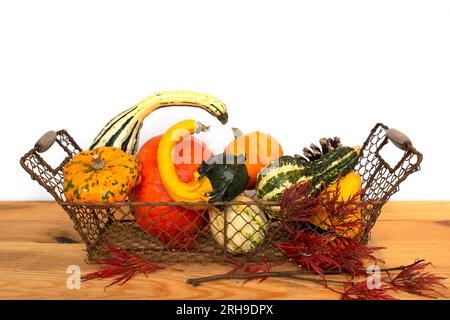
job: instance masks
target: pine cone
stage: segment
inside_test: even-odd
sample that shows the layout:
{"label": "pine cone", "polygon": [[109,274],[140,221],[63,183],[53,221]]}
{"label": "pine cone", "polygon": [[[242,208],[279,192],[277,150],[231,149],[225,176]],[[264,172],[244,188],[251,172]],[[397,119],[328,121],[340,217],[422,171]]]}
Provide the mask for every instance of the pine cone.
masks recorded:
{"label": "pine cone", "polygon": [[332,138],[323,138],[319,140],[320,147],[314,144],[311,144],[309,149],[305,147],[303,150],[303,155],[295,155],[293,156],[301,161],[299,162],[307,163],[311,161],[318,160],[324,155],[337,148],[342,147],[341,141],[339,137]]}

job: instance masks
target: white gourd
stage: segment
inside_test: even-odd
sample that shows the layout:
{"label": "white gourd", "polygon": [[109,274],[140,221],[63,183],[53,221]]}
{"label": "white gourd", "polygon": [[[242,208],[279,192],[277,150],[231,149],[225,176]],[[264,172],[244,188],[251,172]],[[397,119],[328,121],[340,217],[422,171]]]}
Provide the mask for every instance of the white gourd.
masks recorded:
{"label": "white gourd", "polygon": [[[256,205],[233,205],[225,208],[226,212],[227,227],[225,232],[225,213],[214,207],[209,209],[210,226],[212,235],[215,241],[221,246],[225,246],[225,237],[226,239],[226,250],[231,253],[236,254],[244,254],[250,252],[263,242],[268,232],[269,226],[269,222],[264,212]],[[252,201],[252,198],[242,195],[235,198],[236,201]]]}

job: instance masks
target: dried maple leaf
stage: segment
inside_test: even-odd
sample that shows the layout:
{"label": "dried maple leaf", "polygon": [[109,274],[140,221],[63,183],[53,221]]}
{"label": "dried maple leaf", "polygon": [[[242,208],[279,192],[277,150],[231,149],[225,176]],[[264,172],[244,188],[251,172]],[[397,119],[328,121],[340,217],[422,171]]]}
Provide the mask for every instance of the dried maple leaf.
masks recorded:
{"label": "dried maple leaf", "polygon": [[111,257],[100,259],[98,263],[102,267],[99,271],[87,274],[82,277],[82,281],[86,281],[96,279],[115,278],[107,287],[117,284],[122,285],[126,283],[136,275],[140,273],[145,275],[145,276],[158,270],[167,268],[167,266],[154,263],[141,257],[129,254],[113,246],[109,242],[105,241],[105,246],[108,250]]}
{"label": "dried maple leaf", "polygon": [[391,285],[392,290],[406,292],[417,295],[430,298],[436,298],[439,296],[446,297],[435,289],[437,287],[446,288],[446,286],[441,282],[447,278],[438,276],[424,270],[432,263],[420,262],[406,267],[402,270],[393,278],[389,272],[387,272],[389,278],[385,281]]}
{"label": "dried maple leaf", "polygon": [[342,238],[329,234],[321,234],[309,232],[305,230],[297,230],[295,237],[288,241],[276,243],[277,247],[283,251],[289,258],[293,262],[303,269],[316,272],[318,274],[322,275],[327,272],[334,271],[347,273],[354,276],[366,275],[365,264],[368,260],[375,263],[383,262],[372,254],[376,251],[382,249],[382,247],[371,247],[361,243],[354,239],[348,239]]}
{"label": "dried maple leaf", "polygon": [[378,288],[369,288],[366,281],[357,282],[355,283],[350,281],[344,284],[344,291],[341,297],[342,300],[397,300],[386,292],[390,289],[385,285],[383,285]]}

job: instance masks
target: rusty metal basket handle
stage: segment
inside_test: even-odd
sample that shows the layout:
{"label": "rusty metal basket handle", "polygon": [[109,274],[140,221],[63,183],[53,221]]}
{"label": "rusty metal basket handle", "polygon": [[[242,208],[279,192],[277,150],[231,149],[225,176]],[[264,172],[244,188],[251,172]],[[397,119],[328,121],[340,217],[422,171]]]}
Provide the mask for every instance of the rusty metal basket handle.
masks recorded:
{"label": "rusty metal basket handle", "polygon": [[[35,180],[43,187],[58,201],[63,201],[62,173],[62,169],[64,166],[74,155],[82,150],[70,135],[64,130],[55,131],[51,130],[42,135],[35,144],[34,147],[22,156],[20,160],[20,164],[33,180]],[[44,159],[42,154],[50,149],[55,143],[66,153],[66,156],[62,162],[55,168],[54,168]]]}

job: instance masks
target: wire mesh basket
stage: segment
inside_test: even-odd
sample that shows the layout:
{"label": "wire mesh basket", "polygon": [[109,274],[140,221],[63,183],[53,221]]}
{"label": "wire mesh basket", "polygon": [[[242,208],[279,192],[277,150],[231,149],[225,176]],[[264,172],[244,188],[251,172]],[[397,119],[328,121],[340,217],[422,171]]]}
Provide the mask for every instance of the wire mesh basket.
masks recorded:
{"label": "wire mesh basket", "polygon": [[[67,212],[86,247],[89,261],[95,261],[108,254],[105,241],[126,252],[145,256],[157,262],[194,262],[199,263],[222,262],[228,259],[242,259],[246,261],[263,258],[267,261],[274,261],[285,258],[283,252],[278,249],[275,244],[283,234],[278,233],[276,237],[269,236],[281,224],[279,219],[271,218],[255,221],[255,216],[249,213],[262,211],[278,204],[259,201],[253,193],[249,193],[253,200],[225,202],[212,204],[200,203],[208,208],[224,207],[218,215],[216,209],[197,211],[199,203],[164,202],[76,203],[65,201],[63,186],[63,167],[81,149],[67,131],[61,130],[57,132],[50,131],[41,138],[32,149],[21,158],[20,163],[26,172],[52,195],[62,208]],[[383,206],[393,194],[397,192],[401,183],[412,173],[419,170],[423,155],[414,148],[408,138],[396,130],[392,133],[387,126],[380,123],[375,126],[362,146],[358,163],[355,168],[362,178],[363,190],[362,199],[373,201],[373,204],[364,208],[361,213],[365,228],[359,234],[359,241],[366,243]],[[56,143],[67,156],[55,169],[43,159],[43,154]],[[396,165],[390,166],[380,153],[383,148],[391,143],[403,151],[403,155]],[[242,227],[236,228],[236,221]]]}

